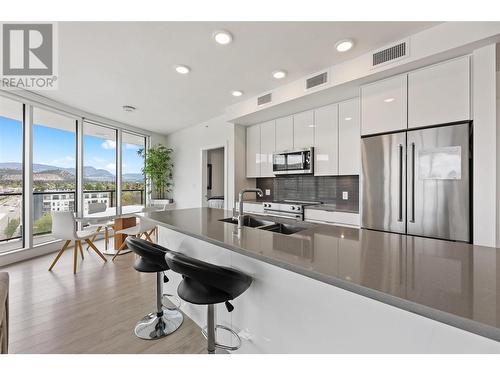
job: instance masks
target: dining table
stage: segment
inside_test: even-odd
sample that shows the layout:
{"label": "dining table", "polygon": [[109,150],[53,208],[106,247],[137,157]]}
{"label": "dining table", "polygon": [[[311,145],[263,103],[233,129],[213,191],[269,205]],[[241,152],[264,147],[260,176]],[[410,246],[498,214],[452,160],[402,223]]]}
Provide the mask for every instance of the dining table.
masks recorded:
{"label": "dining table", "polygon": [[[105,248],[102,252],[107,255],[115,255],[115,253],[120,247],[126,239],[127,235],[117,233],[118,231],[135,226],[137,222],[135,214],[140,212],[144,212],[145,207],[141,205],[131,205],[122,207],[121,213],[117,213],[116,207],[108,207],[104,211],[92,213],[75,213],[75,220],[83,224],[94,225],[100,226],[99,225],[105,226],[107,222],[114,221],[114,244],[113,248]],[[122,255],[131,251],[124,249],[119,253]]]}

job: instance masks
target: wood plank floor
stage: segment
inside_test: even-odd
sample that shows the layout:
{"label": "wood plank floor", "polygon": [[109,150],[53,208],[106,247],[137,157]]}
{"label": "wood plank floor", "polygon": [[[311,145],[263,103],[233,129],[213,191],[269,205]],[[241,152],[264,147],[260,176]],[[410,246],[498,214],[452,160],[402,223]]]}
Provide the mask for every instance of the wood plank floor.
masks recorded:
{"label": "wood plank floor", "polygon": [[[51,254],[0,268],[10,273],[10,353],[178,353],[204,353],[206,349],[206,342],[196,324],[185,316],[183,325],[174,333],[159,340],[141,340],[133,335],[133,329],[137,321],[155,308],[155,275],[136,272],[132,267],[135,256],[131,253],[118,257],[113,263],[110,256],[105,264],[93,251],[84,251],[85,260],[79,259],[77,275],[72,274],[73,248],[69,248],[63,255],[51,273],[47,269],[56,254]],[[96,241],[97,247],[103,248],[102,241]]]}

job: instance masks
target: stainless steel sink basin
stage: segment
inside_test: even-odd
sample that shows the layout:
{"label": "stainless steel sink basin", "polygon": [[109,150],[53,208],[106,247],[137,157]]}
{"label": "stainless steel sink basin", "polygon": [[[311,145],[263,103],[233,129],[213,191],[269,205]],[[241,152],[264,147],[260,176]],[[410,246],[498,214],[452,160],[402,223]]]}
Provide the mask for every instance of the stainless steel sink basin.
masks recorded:
{"label": "stainless steel sink basin", "polygon": [[[292,224],[280,223],[261,219],[250,216],[245,216],[244,219],[243,226],[264,230],[282,234],[287,235],[293,234],[303,230],[308,229],[308,226],[304,226]],[[233,218],[226,218],[224,219],[220,219],[220,221],[237,225],[238,223],[237,219]]]}
{"label": "stainless steel sink basin", "polygon": [[266,226],[259,229],[261,229],[269,231],[287,235],[293,234],[299,232],[303,230],[308,229],[307,227],[295,225],[279,223],[275,223],[275,224],[268,226]]}
{"label": "stainless steel sink basin", "polygon": [[[244,218],[243,225],[249,227],[255,228],[276,224],[274,223],[275,222],[258,219],[254,217],[249,216],[245,216]],[[231,218],[224,218],[226,219],[221,219],[220,221],[237,225],[238,223],[237,219]]]}

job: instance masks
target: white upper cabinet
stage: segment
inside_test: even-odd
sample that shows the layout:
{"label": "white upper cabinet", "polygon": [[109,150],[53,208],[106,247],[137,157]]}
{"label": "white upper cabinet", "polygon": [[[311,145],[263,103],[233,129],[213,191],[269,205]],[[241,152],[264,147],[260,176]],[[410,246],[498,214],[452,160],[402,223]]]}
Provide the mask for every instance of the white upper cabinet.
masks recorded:
{"label": "white upper cabinet", "polygon": [[260,162],[261,160],[260,175],[262,177],[274,177],[273,170],[273,154],[275,151],[275,120],[260,124],[260,149],[261,155]]}
{"label": "white upper cabinet", "polygon": [[288,116],[282,118],[276,119],[275,126],[276,130],[275,133],[276,137],[275,148],[276,152],[287,151],[293,149],[294,136],[293,131],[293,116]]}
{"label": "white upper cabinet", "polygon": [[260,124],[247,127],[246,132],[246,177],[260,177],[261,169],[260,171],[261,139],[261,128]]}
{"label": "white upper cabinet", "polygon": [[314,111],[311,110],[299,113],[298,113],[293,116],[293,145],[294,149],[306,148],[314,146]]}
{"label": "white upper cabinet", "polygon": [[464,57],[438,64],[415,71],[408,74],[408,127],[410,128],[442,124],[470,119],[470,75],[469,56]]}
{"label": "white upper cabinet", "polygon": [[359,104],[359,97],[351,100],[343,102],[338,104],[339,118],[339,132],[338,139],[339,160],[338,175],[359,175],[360,171],[361,158],[360,139],[360,126],[359,115],[360,111]]}
{"label": "white upper cabinet", "polygon": [[361,88],[361,135],[374,134],[407,129],[407,75],[400,75],[395,77],[370,84]]}
{"label": "white upper cabinet", "polygon": [[315,122],[314,143],[314,157],[315,161],[314,168],[314,173],[316,176],[325,175],[338,175],[338,104],[333,104],[316,109],[314,115]]}

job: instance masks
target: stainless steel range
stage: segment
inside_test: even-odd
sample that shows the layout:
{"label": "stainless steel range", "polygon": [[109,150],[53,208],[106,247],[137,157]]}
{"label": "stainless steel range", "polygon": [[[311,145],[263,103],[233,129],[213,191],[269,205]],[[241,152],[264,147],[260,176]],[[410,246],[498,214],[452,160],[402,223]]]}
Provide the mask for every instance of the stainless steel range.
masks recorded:
{"label": "stainless steel range", "polygon": [[287,218],[299,220],[304,220],[304,209],[306,206],[313,205],[322,204],[322,202],[314,201],[305,201],[283,200],[284,201],[267,202],[263,203],[264,213],[271,216]]}

